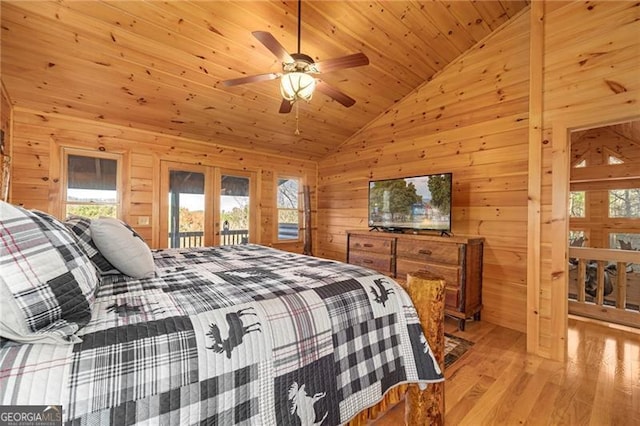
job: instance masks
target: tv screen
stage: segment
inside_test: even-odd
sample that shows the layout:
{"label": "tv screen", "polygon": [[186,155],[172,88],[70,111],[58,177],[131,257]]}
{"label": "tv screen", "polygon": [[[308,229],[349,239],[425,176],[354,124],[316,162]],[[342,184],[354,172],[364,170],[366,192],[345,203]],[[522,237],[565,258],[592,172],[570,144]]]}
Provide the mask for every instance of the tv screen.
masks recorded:
{"label": "tv screen", "polygon": [[368,206],[369,214],[369,226],[393,231],[406,229],[421,230],[451,231],[451,207],[452,173],[443,173],[393,179],[370,181],[369,186],[369,202]]}

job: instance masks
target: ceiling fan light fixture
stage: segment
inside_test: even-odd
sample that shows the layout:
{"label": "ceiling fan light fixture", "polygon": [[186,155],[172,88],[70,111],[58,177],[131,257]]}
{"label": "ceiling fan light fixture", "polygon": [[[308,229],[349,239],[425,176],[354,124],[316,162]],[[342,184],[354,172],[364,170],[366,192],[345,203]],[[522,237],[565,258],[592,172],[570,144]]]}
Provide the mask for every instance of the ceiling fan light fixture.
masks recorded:
{"label": "ceiling fan light fixture", "polygon": [[304,72],[292,72],[284,74],[281,78],[281,93],[283,98],[289,101],[294,102],[298,100],[304,100],[308,102],[311,100],[316,85],[316,81],[314,77]]}

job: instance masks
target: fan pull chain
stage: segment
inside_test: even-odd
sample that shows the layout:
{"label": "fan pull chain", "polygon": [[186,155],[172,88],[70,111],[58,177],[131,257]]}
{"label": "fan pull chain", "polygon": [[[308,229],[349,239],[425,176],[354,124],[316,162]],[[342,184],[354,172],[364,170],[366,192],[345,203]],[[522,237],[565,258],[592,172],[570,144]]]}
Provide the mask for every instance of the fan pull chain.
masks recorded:
{"label": "fan pull chain", "polygon": [[300,135],[299,124],[299,103],[297,102],[295,102],[296,113],[295,117],[296,121],[296,128],[294,134],[294,135],[298,136]]}

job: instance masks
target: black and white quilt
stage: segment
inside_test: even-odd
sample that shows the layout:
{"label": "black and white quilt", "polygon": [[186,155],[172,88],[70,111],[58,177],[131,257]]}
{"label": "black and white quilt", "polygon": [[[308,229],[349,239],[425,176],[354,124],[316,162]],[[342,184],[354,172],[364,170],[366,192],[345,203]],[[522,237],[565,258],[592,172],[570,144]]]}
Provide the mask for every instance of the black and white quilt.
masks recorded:
{"label": "black and white quilt", "polygon": [[156,277],[135,280],[123,275],[104,276],[92,308],[92,320],[77,333],[83,342],[71,345],[23,344],[5,340],[0,342],[0,405],[63,405],[63,421],[74,424],[253,425],[334,425],[346,422],[359,411],[378,402],[388,390],[399,383],[428,383],[441,381],[443,377],[427,346],[411,299],[393,280],[370,270],[348,264],[289,253],[257,245],[244,245],[211,248],[155,250]]}

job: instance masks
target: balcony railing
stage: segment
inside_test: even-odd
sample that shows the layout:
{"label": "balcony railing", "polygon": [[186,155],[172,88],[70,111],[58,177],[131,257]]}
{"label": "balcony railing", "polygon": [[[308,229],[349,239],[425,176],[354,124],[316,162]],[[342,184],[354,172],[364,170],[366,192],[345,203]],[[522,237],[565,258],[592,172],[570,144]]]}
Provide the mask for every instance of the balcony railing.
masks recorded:
{"label": "balcony railing", "polygon": [[247,244],[248,240],[249,230],[229,230],[223,229],[220,233],[220,245],[228,245]]}
{"label": "balcony railing", "polygon": [[569,274],[569,313],[605,320],[620,324],[637,327],[640,322],[640,252],[631,250],[606,249],[577,247],[569,247],[570,267]]}
{"label": "balcony railing", "polygon": [[169,247],[185,248],[196,247],[201,247],[204,243],[204,232],[200,231],[191,231],[189,232],[169,233]]}
{"label": "balcony railing", "polygon": [[[204,231],[191,231],[189,232],[180,232],[176,234],[169,233],[169,247],[189,248],[194,247],[200,247],[204,245]],[[249,230],[224,230],[220,232],[220,245],[229,245],[244,244],[248,243]]]}
{"label": "balcony railing", "polygon": [[[200,247],[204,245],[204,231],[188,231],[190,232],[168,233],[169,243],[169,247],[177,247],[181,248]],[[249,231],[245,229],[237,230],[231,230],[224,227],[220,232],[220,245],[225,245],[248,244]],[[278,240],[294,240],[299,238],[298,224],[290,224],[284,223],[279,225],[278,234]]]}

